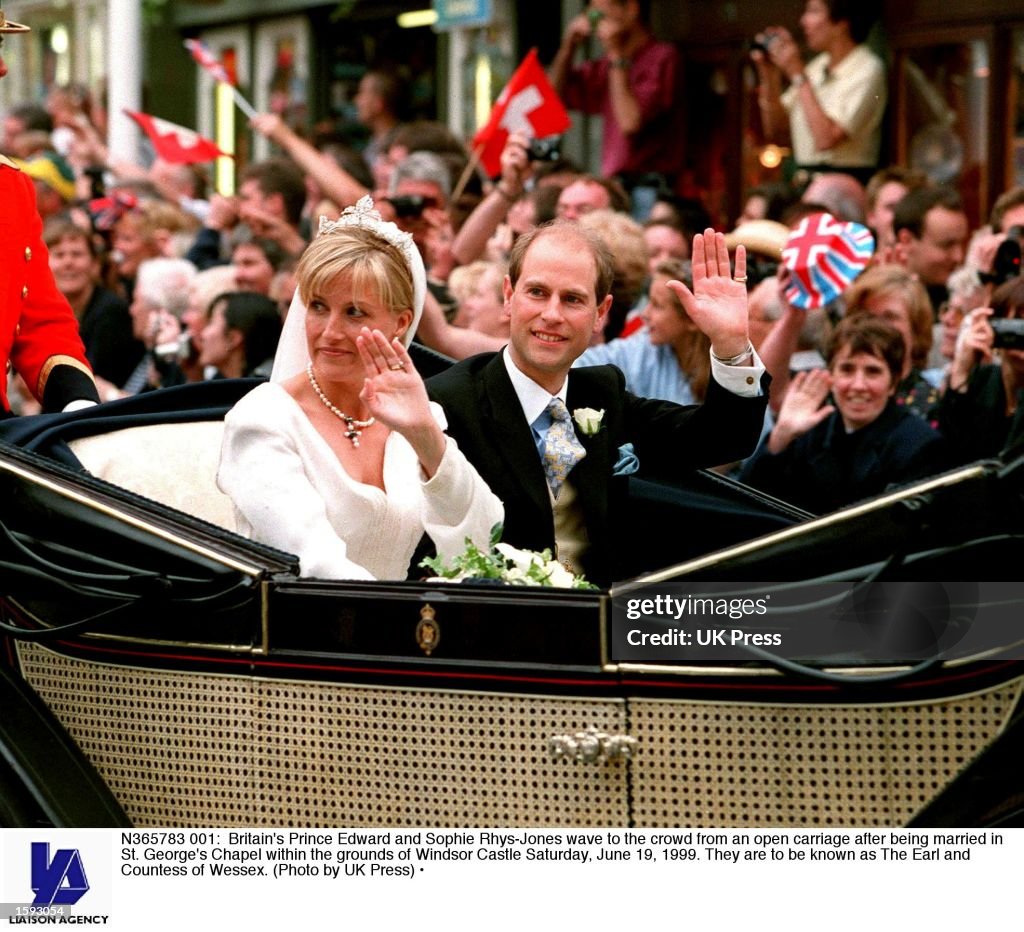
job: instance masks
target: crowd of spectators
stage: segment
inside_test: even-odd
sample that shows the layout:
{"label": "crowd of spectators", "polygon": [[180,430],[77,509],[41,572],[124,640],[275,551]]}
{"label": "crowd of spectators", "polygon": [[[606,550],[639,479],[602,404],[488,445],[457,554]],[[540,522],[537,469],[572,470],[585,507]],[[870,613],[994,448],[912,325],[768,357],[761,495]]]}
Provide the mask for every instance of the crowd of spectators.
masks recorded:
{"label": "crowd of spectators", "polygon": [[[613,311],[581,364],[618,364],[635,393],[687,403],[701,400],[709,377],[708,343],[666,285],[672,279],[687,280],[691,237],[712,223],[703,203],[673,193],[681,129],[671,113],[676,64],[674,50],[651,35],[646,5],[635,0],[599,0],[593,14],[571,21],[552,68],[568,104],[604,113],[606,130],[601,175],[590,174],[569,160],[531,157],[529,138],[513,131],[502,154],[498,178],[483,178],[464,144],[440,123],[401,121],[403,87],[395,74],[370,70],[360,82],[355,108],[371,139],[361,153],[335,136],[307,136],[273,114],[258,115],[251,126],[274,145],[277,154],[240,171],[237,197],[212,193],[202,168],[153,160],[148,166],[116,164],[102,145],[102,127],[81,95],[51,93],[47,107],[13,106],[5,116],[3,151],[18,157],[35,183],[52,270],[75,315],[104,400],[189,381],[267,373],[295,288],[294,271],[322,216],[335,217],[369,193],[385,218],[411,233],[427,267],[429,293],[417,340],[456,359],[501,347],[508,338],[506,264],[515,239],[553,216],[581,223],[605,240],[614,258]],[[977,457],[994,455],[1019,441],[1024,368],[1024,290],[1019,261],[1024,232],[1024,187],[1001,193],[986,224],[972,233],[958,192],[904,166],[878,164],[885,81],[881,63],[865,45],[864,7],[833,0],[809,0],[800,26],[815,58],[805,66],[792,34],[778,26],[766,30],[755,56],[766,130],[791,139],[809,184],[774,182],[747,191],[728,243],[748,247],[752,338],[773,377],[770,419],[759,452],[741,468],[747,481],[819,512]],[[821,211],[871,227],[876,243],[873,261],[839,299],[821,311],[805,312],[788,304],[782,250],[789,232],[804,216]],[[30,413],[32,400],[13,385],[15,409]],[[574,63],[584,45],[591,51],[587,62]]]}

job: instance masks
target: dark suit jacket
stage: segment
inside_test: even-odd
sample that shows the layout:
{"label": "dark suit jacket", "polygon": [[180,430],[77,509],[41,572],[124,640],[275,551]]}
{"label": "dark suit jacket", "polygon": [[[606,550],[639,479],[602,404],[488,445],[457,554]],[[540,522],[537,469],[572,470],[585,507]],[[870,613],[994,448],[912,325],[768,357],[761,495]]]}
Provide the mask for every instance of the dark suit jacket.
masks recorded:
{"label": "dark suit jacket", "polygon": [[[767,402],[767,377],[763,383],[764,394],[757,398],[740,398],[710,381],[704,405],[683,407],[669,402],[637,398],[626,391],[623,373],[612,365],[572,369],[566,402],[570,412],[583,406],[605,411],[600,431],[592,437],[576,432],[588,455],[570,473],[584,517],[590,544],[583,571],[594,583],[607,584],[614,578],[614,545],[628,546],[628,541],[615,541],[616,514],[625,504],[626,482],[612,477],[620,445],[633,443],[643,477],[677,479],[683,471],[738,460],[750,454],[759,435]],[[429,396],[445,408],[449,433],[505,506],[504,540],[519,547],[537,550],[555,547],[553,519],[543,467],[532,434],[500,354],[489,353],[467,359],[427,381]]]}
{"label": "dark suit jacket", "polygon": [[765,448],[749,463],[741,478],[744,482],[816,514],[824,514],[858,501],[878,495],[891,486],[903,485],[941,472],[949,466],[947,447],[942,437],[924,421],[890,401],[875,421],[850,435],[846,433],[839,413],[835,412],[814,428],[796,439],[780,454],[769,454]]}

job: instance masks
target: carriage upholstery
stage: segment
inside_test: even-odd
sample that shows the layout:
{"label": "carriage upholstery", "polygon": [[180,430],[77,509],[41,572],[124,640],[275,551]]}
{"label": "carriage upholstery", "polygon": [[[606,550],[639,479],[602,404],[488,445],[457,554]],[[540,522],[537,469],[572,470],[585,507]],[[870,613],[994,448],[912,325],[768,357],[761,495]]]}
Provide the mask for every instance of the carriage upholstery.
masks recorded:
{"label": "carriage upholstery", "polygon": [[223,431],[223,421],[200,421],[181,423],[149,424],[71,440],[69,446],[82,465],[94,476],[199,518],[230,531],[237,530],[232,502],[215,484]]}

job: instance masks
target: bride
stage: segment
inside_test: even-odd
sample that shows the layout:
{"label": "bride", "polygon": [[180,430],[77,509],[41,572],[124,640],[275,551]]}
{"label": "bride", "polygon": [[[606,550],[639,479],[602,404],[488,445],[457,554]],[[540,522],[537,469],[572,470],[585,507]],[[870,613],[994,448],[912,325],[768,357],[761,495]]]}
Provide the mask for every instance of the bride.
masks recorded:
{"label": "bride", "polygon": [[297,291],[283,331],[270,382],[255,388],[227,416],[217,484],[233,500],[240,534],[299,556],[302,576],[353,579],[405,579],[415,547],[426,531],[446,560],[462,552],[467,537],[486,550],[492,526],[503,520],[503,506],[443,430],[446,424],[442,408],[431,402],[406,350],[422,312],[425,290],[424,266],[410,235],[381,220],[367,196],[335,222],[321,221],[320,234],[306,250],[296,270]]}

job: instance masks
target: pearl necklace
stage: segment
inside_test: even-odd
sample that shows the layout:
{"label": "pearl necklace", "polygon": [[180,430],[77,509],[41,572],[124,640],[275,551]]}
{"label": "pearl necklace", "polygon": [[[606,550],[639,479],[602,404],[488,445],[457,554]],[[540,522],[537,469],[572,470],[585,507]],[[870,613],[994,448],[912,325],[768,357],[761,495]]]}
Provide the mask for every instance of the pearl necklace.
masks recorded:
{"label": "pearl necklace", "polygon": [[346,428],[344,436],[351,441],[354,448],[359,448],[359,439],[363,430],[373,425],[376,419],[372,416],[366,420],[359,420],[345,413],[335,406],[325,395],[321,389],[314,375],[312,362],[308,362],[306,371],[310,384],[321,402],[337,417],[345,422]]}

